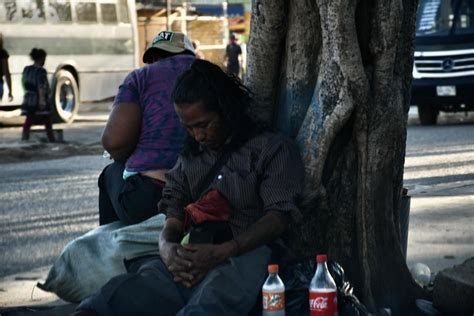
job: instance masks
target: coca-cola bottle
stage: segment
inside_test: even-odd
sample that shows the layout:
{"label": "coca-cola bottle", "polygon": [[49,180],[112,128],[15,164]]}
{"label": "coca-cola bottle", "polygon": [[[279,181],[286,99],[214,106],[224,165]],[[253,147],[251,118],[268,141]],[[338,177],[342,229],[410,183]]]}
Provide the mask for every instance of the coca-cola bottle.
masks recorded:
{"label": "coca-cola bottle", "polygon": [[327,255],[316,255],[317,267],[314,277],[311,282],[309,292],[310,316],[338,316],[337,301],[337,289],[334,281],[328,270],[326,262],[327,262]]}
{"label": "coca-cola bottle", "polygon": [[268,266],[269,275],[264,284],[262,288],[263,310],[262,316],[285,316],[285,287],[282,281],[278,275],[279,265],[273,264]]}

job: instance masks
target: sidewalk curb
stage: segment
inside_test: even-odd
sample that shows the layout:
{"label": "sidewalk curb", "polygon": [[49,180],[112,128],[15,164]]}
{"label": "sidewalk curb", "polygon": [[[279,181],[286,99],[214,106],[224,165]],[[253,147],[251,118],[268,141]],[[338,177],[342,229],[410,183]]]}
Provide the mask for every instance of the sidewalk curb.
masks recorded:
{"label": "sidewalk curb", "polygon": [[8,307],[19,306],[44,305],[52,306],[61,305],[66,303],[59,298],[53,293],[46,292],[36,287],[37,282],[44,280],[49,272],[50,266],[46,266],[29,271],[7,276],[0,279],[0,310]]}

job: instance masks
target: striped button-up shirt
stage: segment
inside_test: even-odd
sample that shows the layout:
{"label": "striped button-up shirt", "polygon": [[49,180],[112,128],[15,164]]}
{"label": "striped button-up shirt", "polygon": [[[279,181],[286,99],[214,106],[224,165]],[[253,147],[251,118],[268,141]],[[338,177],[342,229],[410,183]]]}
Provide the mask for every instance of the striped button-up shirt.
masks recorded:
{"label": "striped button-up shirt", "polygon": [[[302,216],[295,202],[301,193],[304,170],[299,152],[295,144],[287,137],[280,134],[265,132],[252,138],[232,153],[214,179],[209,189],[216,189],[226,197],[233,209],[233,213],[230,219],[230,226],[235,237],[246,230],[269,211],[276,211],[286,214],[289,219],[297,220]],[[203,149],[196,154],[181,154],[175,166],[168,173],[166,186],[163,191],[162,199],[159,204],[160,211],[166,213],[168,218],[173,217],[184,221],[184,208],[187,204],[195,201],[197,188],[201,180],[205,177],[216,162],[219,152],[208,149]]]}

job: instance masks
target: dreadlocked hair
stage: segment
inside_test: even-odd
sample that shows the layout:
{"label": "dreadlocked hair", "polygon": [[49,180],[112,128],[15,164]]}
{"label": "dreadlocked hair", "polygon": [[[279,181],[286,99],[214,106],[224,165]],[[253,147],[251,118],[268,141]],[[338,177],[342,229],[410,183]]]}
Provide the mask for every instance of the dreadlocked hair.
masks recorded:
{"label": "dreadlocked hair", "polygon": [[[218,66],[208,61],[198,59],[193,62],[190,68],[179,77],[176,82],[171,96],[173,101],[177,106],[201,102],[208,111],[215,112],[220,116],[226,126],[230,126],[231,136],[231,143],[228,145],[235,148],[243,144],[254,135],[264,129],[252,120],[248,114],[248,110],[253,101],[253,94],[248,88],[244,86],[238,77],[228,75]],[[184,150],[194,152],[198,148],[198,144],[192,137],[188,137]]]}

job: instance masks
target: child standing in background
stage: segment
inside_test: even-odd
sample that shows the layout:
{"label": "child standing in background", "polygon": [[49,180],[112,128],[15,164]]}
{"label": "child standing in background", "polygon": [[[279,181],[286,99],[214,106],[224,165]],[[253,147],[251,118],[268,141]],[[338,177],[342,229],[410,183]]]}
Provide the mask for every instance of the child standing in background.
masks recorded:
{"label": "child standing in background", "polygon": [[55,142],[55,139],[52,128],[51,112],[49,102],[49,85],[46,71],[43,67],[47,56],[46,52],[42,49],[33,48],[30,53],[30,56],[34,63],[31,65],[24,68],[22,76],[22,82],[25,93],[22,105],[22,114],[27,116],[23,126],[22,140],[28,140],[30,132],[31,125],[36,122],[40,122],[44,123],[49,143],[50,142]]}

